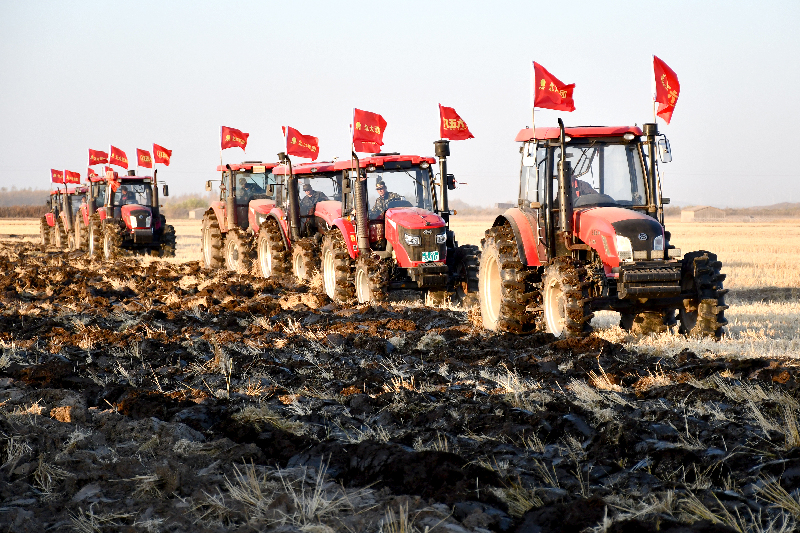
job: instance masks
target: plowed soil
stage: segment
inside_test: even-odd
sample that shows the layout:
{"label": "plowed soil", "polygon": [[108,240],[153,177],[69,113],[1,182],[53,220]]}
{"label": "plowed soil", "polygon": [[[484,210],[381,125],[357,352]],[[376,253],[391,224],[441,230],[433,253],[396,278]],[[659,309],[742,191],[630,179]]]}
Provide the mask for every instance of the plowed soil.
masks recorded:
{"label": "plowed soil", "polygon": [[394,301],[381,306],[340,307],[310,287],[291,282],[202,270],[198,262],[175,263],[131,258],[109,264],[8,239],[0,246],[0,523],[3,531],[441,531],[453,532],[711,531],[791,531],[800,478],[797,371],[794,360],[726,359],[711,353],[654,354],[630,350],[595,337],[573,342],[542,333],[522,336],[492,334],[482,330],[475,310]]}

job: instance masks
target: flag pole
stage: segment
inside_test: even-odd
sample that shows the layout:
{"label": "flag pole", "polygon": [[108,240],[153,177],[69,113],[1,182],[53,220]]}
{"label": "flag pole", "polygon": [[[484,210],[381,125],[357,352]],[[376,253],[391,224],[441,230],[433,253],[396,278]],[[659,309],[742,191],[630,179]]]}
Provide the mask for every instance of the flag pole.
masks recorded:
{"label": "flag pole", "polygon": [[651,64],[653,67],[653,76],[651,85],[651,89],[653,104],[653,123],[656,123],[656,88],[655,71],[654,67],[655,63],[655,57],[653,54],[651,57]]}
{"label": "flag pole", "polygon": [[222,126],[220,126],[220,167],[222,166],[222,145],[221,147],[222,141]]}

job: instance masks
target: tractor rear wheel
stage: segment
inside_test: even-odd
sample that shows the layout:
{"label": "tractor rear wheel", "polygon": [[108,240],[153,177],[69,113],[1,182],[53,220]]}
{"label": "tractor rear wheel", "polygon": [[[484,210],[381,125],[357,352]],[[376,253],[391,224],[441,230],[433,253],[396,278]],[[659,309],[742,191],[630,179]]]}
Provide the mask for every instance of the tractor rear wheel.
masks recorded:
{"label": "tractor rear wheel", "polygon": [[571,338],[587,336],[591,331],[589,323],[593,315],[590,311],[588,301],[588,287],[589,283],[586,279],[586,269],[579,263],[569,258],[556,258],[545,269],[543,288],[543,301],[544,321],[548,332],[558,337]]}
{"label": "tractor rear wheel", "polygon": [[95,215],[90,218],[88,246],[88,252],[90,257],[95,258],[99,258],[102,256],[103,242],[103,233],[102,224],[99,218]]}
{"label": "tractor rear wheel", "polygon": [[105,225],[103,236],[103,259],[107,261],[111,261],[116,259],[122,255],[122,237],[118,226],[112,222]]}
{"label": "tractor rear wheel", "polygon": [[353,278],[353,262],[349,254],[341,232],[335,229],[328,232],[324,237],[322,249],[322,273],[325,292],[334,301],[344,303],[352,299],[354,295]]}
{"label": "tractor rear wheel", "polygon": [[216,269],[221,268],[224,262],[222,249],[223,245],[223,239],[216,215],[212,212],[204,214],[201,236],[201,243],[203,263],[205,268]]}
{"label": "tractor rear wheel", "polygon": [[249,273],[252,263],[252,250],[247,238],[240,230],[233,230],[228,232],[225,241],[225,250],[224,254],[227,270],[241,274]]}
{"label": "tractor rear wheel", "polygon": [[83,250],[87,249],[88,243],[88,233],[84,224],[83,221],[82,215],[79,213],[75,221],[75,240],[77,248],[75,249]]}
{"label": "tractor rear wheel", "polygon": [[276,220],[270,217],[261,225],[257,242],[257,254],[258,272],[262,277],[267,278],[286,273],[287,255],[280,228]]}
{"label": "tractor rear wheel", "polygon": [[62,249],[66,248],[67,242],[67,236],[62,221],[58,219],[54,228],[55,234],[54,243],[57,248]]}
{"label": "tractor rear wheel", "polygon": [[313,276],[314,272],[319,270],[319,262],[316,255],[314,243],[311,239],[305,238],[296,242],[292,248],[292,271],[295,277],[301,282],[310,282]]}
{"label": "tractor rear wheel", "polygon": [[78,249],[77,243],[76,236],[74,232],[68,232],[67,239],[67,249],[70,251],[74,251]]}
{"label": "tractor rear wheel", "polygon": [[720,273],[722,265],[715,254],[705,251],[697,251],[685,254],[682,261],[681,289],[684,294],[691,294],[691,297],[685,297],[683,304],[679,309],[680,327],[679,332],[692,337],[712,337],[718,340],[722,337],[727,321],[724,316],[724,312],[728,307],[725,303],[725,295],[729,291],[723,288],[723,282],[727,275]]}
{"label": "tractor rear wheel", "polygon": [[454,263],[454,269],[455,281],[454,285],[455,299],[464,307],[472,307],[478,303],[477,293],[479,292],[479,270],[481,253],[478,247],[474,245],[461,245],[456,250],[456,257]]}
{"label": "tractor rear wheel", "polygon": [[50,227],[47,223],[46,217],[42,217],[40,221],[40,234],[41,244],[46,247],[50,245],[51,243],[52,232]]}
{"label": "tractor rear wheel", "polygon": [[359,303],[368,303],[381,302],[385,300],[387,295],[388,279],[388,264],[376,259],[363,257],[359,257],[356,263],[354,281],[354,286],[356,298]]}
{"label": "tractor rear wheel", "polygon": [[508,225],[487,229],[479,264],[478,283],[480,306],[483,325],[487,330],[520,333],[535,326],[537,310],[529,312],[529,306],[537,306],[540,299],[540,275],[537,270],[526,270],[522,264],[512,230]]}

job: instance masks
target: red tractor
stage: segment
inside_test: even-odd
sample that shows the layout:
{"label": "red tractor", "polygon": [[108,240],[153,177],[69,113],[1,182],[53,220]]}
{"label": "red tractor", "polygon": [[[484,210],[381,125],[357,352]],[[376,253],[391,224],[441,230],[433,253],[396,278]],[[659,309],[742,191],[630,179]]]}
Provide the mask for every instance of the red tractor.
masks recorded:
{"label": "red tractor", "polygon": [[[166,223],[165,217],[159,213],[158,192],[155,171],[153,176],[136,176],[134,170],[129,170],[127,176],[120,176],[115,172],[107,172],[103,206],[91,215],[89,222],[89,254],[94,257],[102,256],[105,260],[112,260],[119,256],[132,252],[149,253],[154,256],[171,257],[175,255],[176,236],[174,228]],[[168,197],[168,187],[164,183],[162,194]]]}
{"label": "red tractor", "polygon": [[85,250],[89,250],[89,228],[91,224],[91,217],[96,214],[99,218],[99,209],[103,208],[105,201],[105,195],[106,181],[104,177],[96,176],[91,176],[86,186],[87,189],[86,202],[82,202],[78,211],[75,217],[74,230],[74,240],[76,244],[76,249]]}
{"label": "red tractor", "polygon": [[[224,266],[233,272],[245,273],[250,271],[256,239],[262,226],[281,200],[282,191],[271,172],[275,164],[266,164],[259,161],[251,161],[238,164],[228,164],[219,166],[216,170],[221,171],[220,199],[212,204],[204,215],[201,238],[202,257],[205,268],[220,268]],[[212,190],[211,180],[206,183],[206,191]],[[278,218],[283,215],[273,215]]]}
{"label": "red tractor", "polygon": [[[442,179],[437,184],[431,165],[436,163],[436,159],[414,155],[376,154],[360,159],[354,153],[351,161],[299,165],[295,171],[283,153],[278,155],[286,163],[272,171],[285,176],[290,200],[288,221],[281,226],[280,241],[266,233],[258,242],[259,264],[274,264],[282,258],[280,246],[287,247],[291,244],[292,270],[297,277],[306,279],[315,268],[320,269],[326,294],[336,301],[347,302],[354,297],[360,303],[384,300],[388,290],[407,289],[429,291],[456,290],[461,296],[477,290],[478,249],[472,245],[458,246],[454,234],[449,228],[448,190],[455,188],[455,180],[446,170],[446,158],[449,154],[449,141],[438,141],[436,145]],[[312,195],[322,188],[314,184],[326,183],[326,198],[304,205],[301,199],[296,210],[292,205],[299,192],[301,179],[304,195]]]}
{"label": "red tractor", "polygon": [[58,190],[51,191],[47,204],[51,210],[40,219],[40,231],[41,243],[46,246],[53,245],[60,249],[75,250],[79,248],[78,243],[75,239],[74,229],[81,205],[86,203],[87,187],[83,186],[76,186]]}
{"label": "red tractor", "polygon": [[683,254],[670,243],[670,232],[664,229],[663,207],[670,199],[662,197],[656,155],[658,150],[662,164],[671,161],[668,140],[658,133],[656,124],[644,124],[644,132],[637,127],[585,127],[565,128],[560,118],[558,128],[521,129],[515,140],[522,143],[522,163],[518,206],[498,217],[484,239],[479,274],[480,307],[484,328],[518,333],[536,329],[545,330],[557,336],[578,337],[588,334],[593,310],[612,310],[620,313],[620,326],[638,333],[663,332],[680,321],[679,333],[720,339],[726,322],[722,267],[715,254],[701,250]]}

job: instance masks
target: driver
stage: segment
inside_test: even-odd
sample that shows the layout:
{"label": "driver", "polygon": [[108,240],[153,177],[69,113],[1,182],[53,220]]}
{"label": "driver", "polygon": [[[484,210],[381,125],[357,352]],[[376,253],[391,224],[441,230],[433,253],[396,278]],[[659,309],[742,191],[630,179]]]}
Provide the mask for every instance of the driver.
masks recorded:
{"label": "driver", "polygon": [[121,201],[121,205],[134,204],[137,202],[136,198],[136,194],[131,190],[124,188],[123,189],[122,197]]}
{"label": "driver", "polygon": [[373,207],[370,211],[370,218],[381,218],[387,209],[388,209],[390,202],[403,199],[404,198],[396,193],[388,192],[385,182],[379,179],[376,183],[376,189],[378,196]]}
{"label": "driver", "polygon": [[573,181],[572,193],[573,201],[582,195],[598,194],[598,192],[586,181],[575,178]]}
{"label": "driver", "polygon": [[310,183],[306,183],[301,187],[305,195],[300,202],[300,206],[301,216],[313,215],[316,204],[321,201],[327,201],[328,197],[322,191],[315,191]]}

